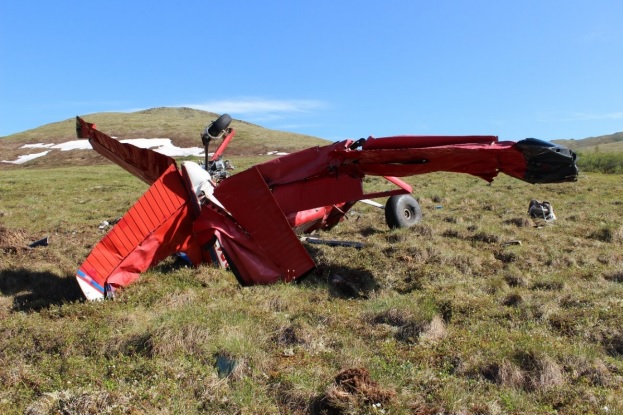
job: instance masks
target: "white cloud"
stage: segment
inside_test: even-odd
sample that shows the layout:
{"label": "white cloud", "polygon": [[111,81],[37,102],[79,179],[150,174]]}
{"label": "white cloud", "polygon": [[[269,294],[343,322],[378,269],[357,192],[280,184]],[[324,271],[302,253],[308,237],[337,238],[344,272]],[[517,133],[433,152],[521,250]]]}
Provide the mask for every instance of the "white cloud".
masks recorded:
{"label": "white cloud", "polygon": [[605,113],[601,114],[593,113],[578,113],[572,114],[572,119],[585,121],[588,120],[610,120],[623,119],[623,112],[613,112],[609,113]]}
{"label": "white cloud", "polygon": [[611,120],[618,120],[623,119],[623,112],[595,113],[590,113],[574,112],[576,113],[558,114],[554,113],[548,114],[538,114],[538,121],[543,122],[558,122],[581,121],[588,121]]}
{"label": "white cloud", "polygon": [[221,114],[226,113],[236,114],[269,115],[295,113],[305,113],[325,107],[325,103],[315,100],[284,100],[257,98],[237,98],[239,99],[219,100],[209,101],[204,103],[192,104],[187,104],[183,106],[202,110]]}

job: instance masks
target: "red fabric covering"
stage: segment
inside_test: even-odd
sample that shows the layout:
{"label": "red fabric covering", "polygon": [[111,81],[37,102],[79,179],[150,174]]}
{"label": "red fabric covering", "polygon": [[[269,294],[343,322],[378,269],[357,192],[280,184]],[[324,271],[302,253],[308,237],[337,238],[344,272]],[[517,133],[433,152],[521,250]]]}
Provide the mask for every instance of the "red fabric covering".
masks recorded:
{"label": "red fabric covering", "polygon": [[[287,282],[304,274],[316,266],[292,230],[287,220],[257,168],[254,167],[224,180],[215,190],[216,197],[246,231],[257,246],[256,253],[250,252],[245,255],[244,250],[230,249],[236,241],[230,241],[223,239],[219,239],[227,255],[238,255],[237,261],[232,261],[238,269],[247,268],[249,275],[241,275],[245,283],[270,283],[282,280]],[[247,266],[247,261],[257,264],[260,257],[272,269],[271,262],[279,269],[279,275],[262,275],[261,267],[259,271]]]}
{"label": "red fabric covering", "polygon": [[122,143],[95,129],[93,124],[87,123],[77,116],[77,126],[80,138],[89,138],[89,142],[96,151],[111,161],[117,164],[132,174],[149,184],[154,183],[171,165],[175,165],[174,159],[168,156],[161,154],[149,149],[142,149],[132,145]]}
{"label": "red fabric covering", "polygon": [[187,249],[192,235],[193,218],[189,211],[185,187],[175,166],[171,166],[165,172],[132,207],[95,247],[79,269],[101,286],[107,283],[119,286],[127,286],[138,278],[139,274],[173,253]]}
{"label": "red fabric covering", "polygon": [[461,144],[491,144],[498,141],[498,136],[408,136],[396,136],[380,138],[376,138],[370,137],[363,143],[362,150],[387,149],[416,148],[434,147]]}
{"label": "red fabric covering", "polygon": [[352,201],[359,200],[364,198],[361,179],[352,177],[348,175],[335,175],[331,176],[317,177],[308,180],[295,182],[286,185],[276,186],[272,189],[274,197],[282,210],[286,215],[291,213],[324,206],[328,206],[347,201]]}
{"label": "red fabric covering", "polygon": [[491,182],[500,171],[520,179],[524,178],[526,163],[523,154],[515,148],[515,142],[500,142],[492,144],[465,144],[423,148],[382,149],[355,151],[336,151],[334,156],[344,160],[342,170],[356,174],[375,175],[388,175],[401,177],[440,171],[472,174]]}

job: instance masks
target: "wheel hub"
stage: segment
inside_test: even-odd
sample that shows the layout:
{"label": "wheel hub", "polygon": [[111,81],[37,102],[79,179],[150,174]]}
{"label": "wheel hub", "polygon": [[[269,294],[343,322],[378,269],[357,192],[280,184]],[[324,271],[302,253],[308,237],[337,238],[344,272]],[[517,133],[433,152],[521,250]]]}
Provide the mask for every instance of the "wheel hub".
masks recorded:
{"label": "wheel hub", "polygon": [[412,213],[410,209],[404,209],[403,214],[406,219],[410,219],[412,215]]}

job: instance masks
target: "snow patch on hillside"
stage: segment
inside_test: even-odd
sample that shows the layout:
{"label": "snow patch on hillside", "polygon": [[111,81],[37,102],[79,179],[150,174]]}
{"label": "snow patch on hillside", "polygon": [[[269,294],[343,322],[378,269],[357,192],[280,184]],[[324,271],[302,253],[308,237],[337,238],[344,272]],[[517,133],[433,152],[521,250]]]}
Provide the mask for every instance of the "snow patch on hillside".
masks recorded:
{"label": "snow patch on hillside", "polygon": [[12,161],[2,160],[3,163],[20,164],[26,163],[26,162],[46,155],[51,151],[44,151],[44,152],[18,156],[17,160]]}
{"label": "snow patch on hillside", "polygon": [[[199,147],[182,148],[173,145],[171,139],[165,138],[154,138],[150,139],[144,138],[139,138],[135,139],[130,139],[120,140],[121,143],[127,143],[140,148],[148,148],[165,155],[173,157],[194,156],[204,156],[204,149]],[[17,164],[21,164],[34,159],[45,156],[53,150],[67,151],[80,150],[91,150],[92,147],[88,140],[74,140],[63,143],[57,144],[34,143],[36,144],[26,144],[20,147],[23,149],[39,149],[44,148],[49,150],[43,152],[21,155],[15,160],[2,160],[3,163]]]}

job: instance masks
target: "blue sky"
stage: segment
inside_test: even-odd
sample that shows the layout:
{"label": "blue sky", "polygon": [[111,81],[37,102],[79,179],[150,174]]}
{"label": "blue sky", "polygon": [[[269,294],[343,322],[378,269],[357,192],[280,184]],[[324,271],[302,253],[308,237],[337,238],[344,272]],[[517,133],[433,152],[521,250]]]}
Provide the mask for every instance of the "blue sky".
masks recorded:
{"label": "blue sky", "polygon": [[541,139],[580,138],[623,131],[623,3],[619,0],[430,1],[308,0],[149,1],[113,0],[95,2],[58,0],[54,1],[3,1],[0,5],[0,137],[90,113],[184,106],[231,114],[235,118],[272,128],[334,139],[411,134],[492,134],[509,141],[533,136]]}

